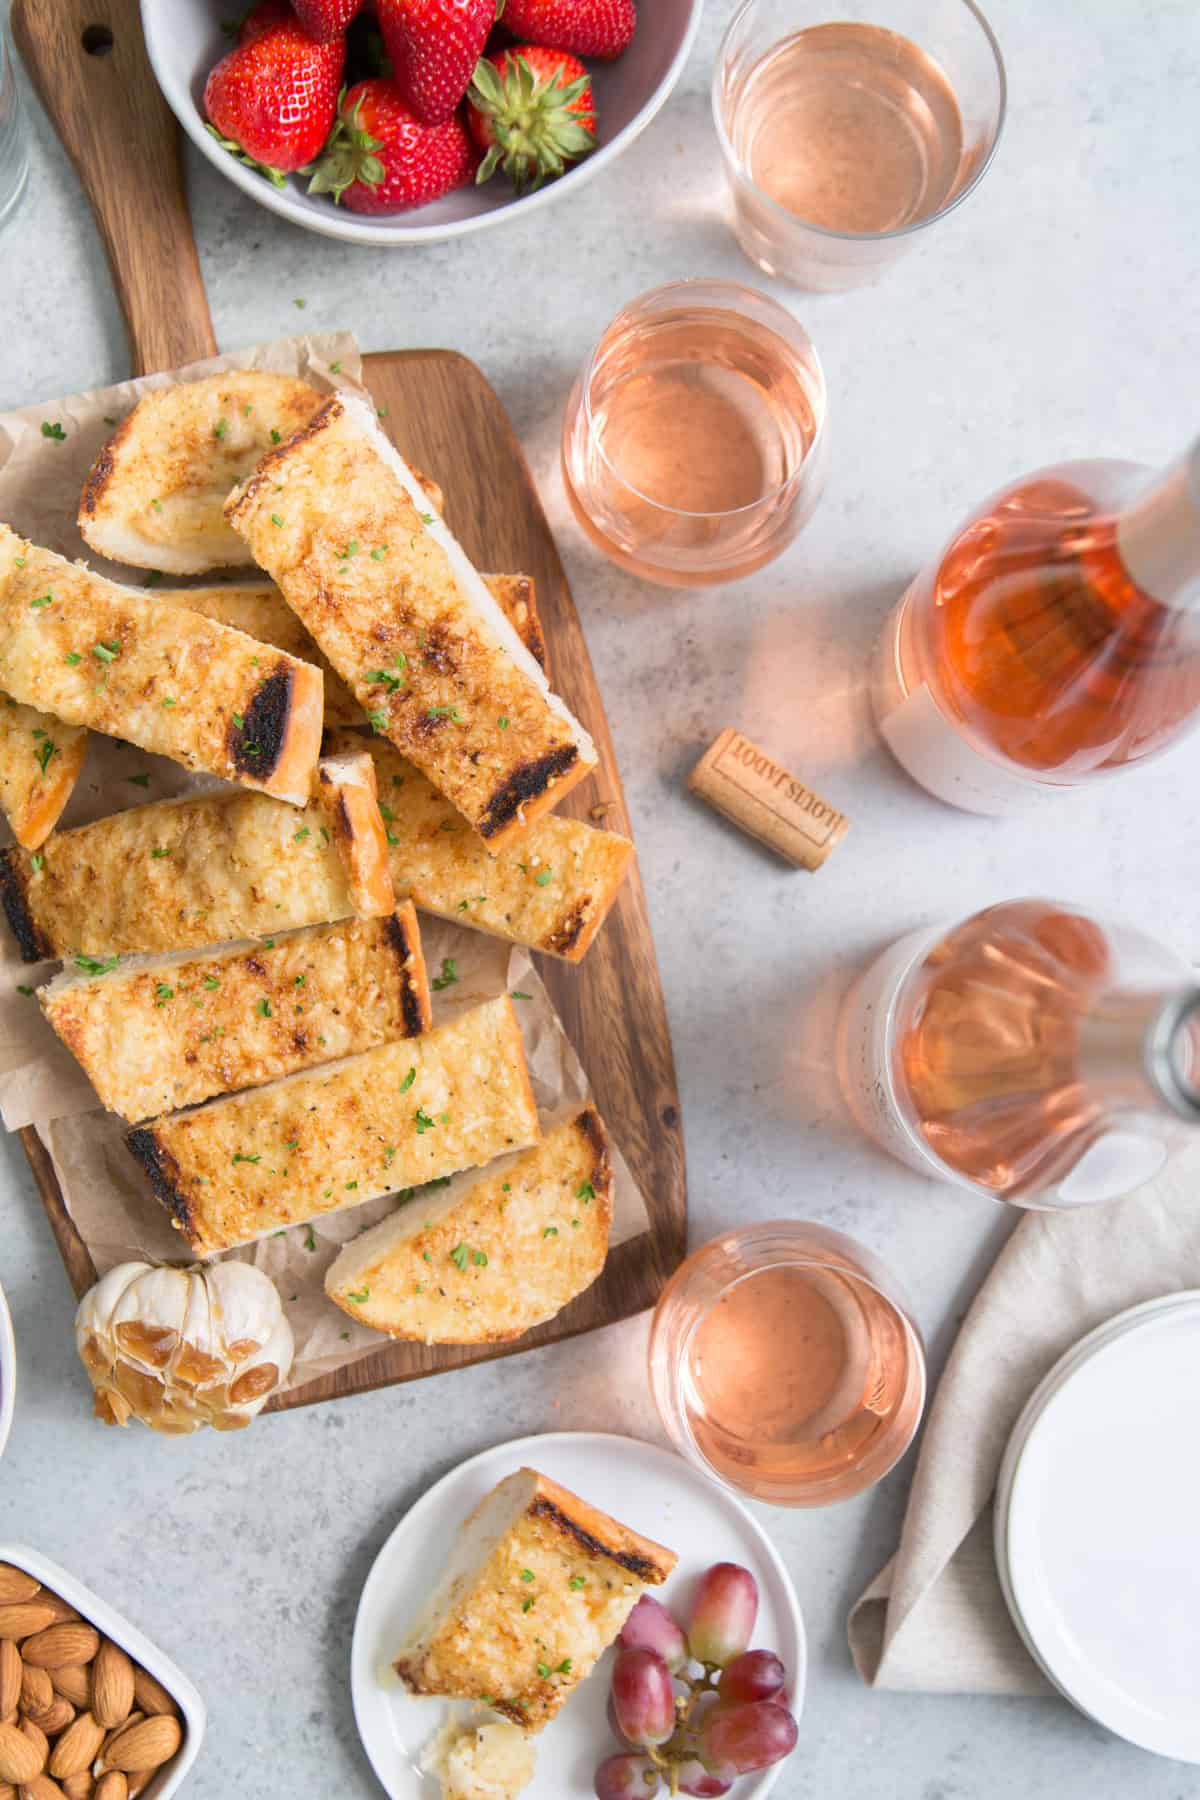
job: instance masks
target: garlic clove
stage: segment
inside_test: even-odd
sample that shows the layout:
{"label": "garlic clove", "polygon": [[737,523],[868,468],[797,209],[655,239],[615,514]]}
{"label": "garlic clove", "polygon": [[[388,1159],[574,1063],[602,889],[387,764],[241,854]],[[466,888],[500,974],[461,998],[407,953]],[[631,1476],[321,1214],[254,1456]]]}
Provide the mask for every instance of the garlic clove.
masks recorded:
{"label": "garlic clove", "polygon": [[181,1336],[188,1303],[189,1277],[183,1270],[165,1267],[147,1269],[124,1290],[112,1313],[111,1332],[123,1361],[139,1365],[146,1371],[164,1372],[175,1353]]}
{"label": "garlic clove", "polygon": [[177,1387],[201,1391],[226,1377],[227,1367],[222,1345],[216,1340],[208,1289],[201,1271],[188,1271],[188,1300],[180,1341],[170,1367],[169,1378]]}
{"label": "garlic clove", "polygon": [[215,1327],[219,1331],[231,1363],[238,1364],[258,1356],[281,1312],[278,1293],[268,1278],[249,1264],[234,1259],[204,1267],[202,1274],[209,1293]]}

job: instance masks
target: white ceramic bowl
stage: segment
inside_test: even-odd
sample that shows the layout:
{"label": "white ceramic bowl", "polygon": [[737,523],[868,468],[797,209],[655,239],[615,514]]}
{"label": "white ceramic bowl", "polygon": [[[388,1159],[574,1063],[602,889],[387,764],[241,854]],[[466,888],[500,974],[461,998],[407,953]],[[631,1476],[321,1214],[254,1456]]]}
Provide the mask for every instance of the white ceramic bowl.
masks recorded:
{"label": "white ceramic bowl", "polygon": [[11,1429],[14,1409],[17,1374],[15,1340],[10,1312],[2,1289],[0,1289],[0,1456],[3,1455]]}
{"label": "white ceramic bowl", "polygon": [[142,1792],[144,1800],[165,1800],[179,1789],[194,1764],[205,1730],[206,1710],[197,1690],[182,1672],[138,1630],[76,1578],[37,1550],[20,1544],[0,1543],[0,1560],[25,1571],[72,1606],[89,1622],[123,1649],[167,1690],[179,1707],[184,1726],[184,1740],[174,1759],[154,1776]]}
{"label": "white ceramic bowl", "polygon": [[597,112],[597,149],[558,180],[518,199],[502,176],[482,186],[460,189],[420,209],[387,217],[365,217],[335,206],[328,196],[308,197],[298,176],[280,189],[222,149],[206,128],[202,107],[203,89],[210,69],[230,47],[220,25],[230,12],[229,0],[141,0],[142,21],[149,57],[163,93],[185,131],[205,157],[242,190],[274,212],[312,231],[354,242],[388,246],[418,244],[477,231],[567,195],[616,158],[654,118],[677,81],[699,26],[702,0],[644,0],[636,34],[626,53],[610,64],[590,62]]}

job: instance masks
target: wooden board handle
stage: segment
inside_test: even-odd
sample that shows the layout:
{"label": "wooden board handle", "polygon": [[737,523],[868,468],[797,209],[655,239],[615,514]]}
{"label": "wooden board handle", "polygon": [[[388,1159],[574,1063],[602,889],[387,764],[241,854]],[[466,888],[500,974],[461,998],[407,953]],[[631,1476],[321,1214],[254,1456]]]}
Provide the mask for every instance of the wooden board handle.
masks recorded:
{"label": "wooden board handle", "polygon": [[198,261],[184,187],[178,128],[147,60],[137,0],[12,0],[12,31],[46,110],[77,171],[97,217],[130,338],[135,374],[170,368],[216,353],[216,344]]}

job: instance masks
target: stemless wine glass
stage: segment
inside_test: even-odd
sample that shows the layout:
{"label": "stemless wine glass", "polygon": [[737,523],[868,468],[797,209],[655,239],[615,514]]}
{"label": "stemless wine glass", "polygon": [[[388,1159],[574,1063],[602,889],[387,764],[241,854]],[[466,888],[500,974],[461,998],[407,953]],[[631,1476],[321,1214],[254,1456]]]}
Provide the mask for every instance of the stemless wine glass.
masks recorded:
{"label": "stemless wine glass", "polygon": [[827,459],[826,392],[822,369],[810,339],[789,312],[757,291],[718,281],[684,280],[648,292],[618,314],[599,341],[570,396],[563,424],[562,463],[567,494],[584,531],[607,556],[643,578],[669,586],[703,586],[744,576],[778,555],[809,519],[824,485]]}
{"label": "stemless wine glass", "polygon": [[843,1234],[812,1223],[775,1221],[725,1233],[692,1255],[674,1275],[658,1301],[651,1330],[649,1357],[651,1387],[663,1422],[677,1449],[719,1481],[776,1505],[817,1506],[848,1498],[881,1479],[908,1449],[921,1418],[926,1384],[922,1337],[897,1284],[872,1254]]}
{"label": "stemless wine glass", "polygon": [[831,12],[831,0],[744,0],[721,43],[711,92],[716,128],[732,193],[735,235],[747,256],[765,271],[809,290],[838,291],[868,283],[972,192],[991,162],[1007,105],[1004,65],[994,35],[973,0],[838,0]]}
{"label": "stemless wine glass", "polygon": [[23,108],[17,82],[14,59],[4,23],[0,19],[0,227],[14,212],[23,192],[29,172],[27,120]]}

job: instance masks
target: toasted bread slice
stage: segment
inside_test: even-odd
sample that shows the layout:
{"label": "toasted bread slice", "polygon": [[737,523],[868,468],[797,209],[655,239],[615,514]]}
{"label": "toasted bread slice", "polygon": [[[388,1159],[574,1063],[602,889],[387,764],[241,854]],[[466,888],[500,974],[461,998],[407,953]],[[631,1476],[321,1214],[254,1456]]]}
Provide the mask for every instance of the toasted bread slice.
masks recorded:
{"label": "toasted bread slice", "polygon": [[0,689],[76,727],[90,727],[197,769],[301,805],[308,799],[320,742],[323,709],[322,678],[318,669],[229,628],[121,587],[60,556],[27,543],[0,524]]}
{"label": "toasted bread slice", "polygon": [[394,1666],[404,1686],[414,1693],[480,1701],[533,1732],[542,1729],[619,1633],[643,1590],[666,1580],[678,1560],[674,1553],[617,1522],[545,1476],[525,1467],[504,1480],[484,1499],[461,1528],[449,1565],[398,1653]]}
{"label": "toasted bread slice", "polygon": [[598,1277],[606,1259],[612,1210],[611,1167],[603,1124],[594,1108],[589,1106],[548,1133],[538,1147],[488,1169],[481,1177],[456,1179],[447,1192],[412,1203],[346,1245],[325,1276],[326,1294],[354,1318],[395,1338],[432,1343],[504,1343],[551,1318]]}
{"label": "toasted bread slice", "polygon": [[[442,795],[390,745],[372,738],[368,746],[376,765],[380,806],[387,828],[392,878],[397,896],[411,898],[419,909],[571,962],[581,961],[610,909],[633,858],[634,846],[625,837],[553,813],[537,819],[519,842],[490,854]],[[328,745],[342,750],[355,741],[348,734],[332,733]]]}
{"label": "toasted bread slice", "polygon": [[[194,611],[320,668],[324,681],[324,715],[326,726],[350,726],[366,724],[365,712],[275,586],[271,582],[156,591],[159,602]],[[546,667],[544,638],[537,609],[533,579],[519,574],[489,574],[482,578],[542,667]]]}
{"label": "toasted bread slice", "polygon": [[50,837],[35,856],[15,847],[0,851],[0,902],[26,962],[83,951],[91,958],[128,953],[182,950],[339,920],[361,911],[384,915],[395,906],[391,884],[377,872],[382,821],[370,815],[360,799],[340,809],[343,786],[323,783],[317,799],[301,811],[263,795],[226,791],[152,803]]}
{"label": "toasted bread slice", "polygon": [[87,754],[89,734],[86,729],[67,725],[48,714],[6,695],[0,695],[0,806],[19,845],[35,851],[54,828],[73,791]]}
{"label": "toasted bread slice", "polygon": [[493,848],[518,836],[592,768],[598,759],[590,738],[547,684],[545,675],[440,517],[427,509],[417,479],[380,430],[370,408],[354,396],[334,397],[288,445],[268,454],[226,506],[227,518],[278,585],[377,729],[414,762]]}
{"label": "toasted bread slice", "polygon": [[128,1134],[127,1143],[150,1177],[154,1191],[195,1253],[205,1256],[405,1187],[441,1178],[537,1142],[541,1136],[519,1029],[510,999],[503,995],[420,1037],[385,1045],[331,1065],[157,1120]]}
{"label": "toasted bread slice", "polygon": [[388,912],[395,903],[386,830],[377,799],[377,779],[372,757],[359,743],[343,752],[323,756],[318,767],[318,795],[346,871],[352,910],[367,917]]}
{"label": "toasted bread slice", "polygon": [[187,952],[131,959],[98,977],[69,970],[38,990],[38,1001],[53,1028],[79,1061],[105,1107],[134,1122],[427,1031],[431,1025],[430,998],[415,912],[407,903],[386,917],[349,920],[225,948],[198,957]]}
{"label": "toasted bread slice", "polygon": [[147,392],[109,438],[87,477],[77,521],[85,542],[99,554],[122,563],[179,576],[248,563],[245,546],[228,527],[221,509],[232,488],[247,476],[262,455],[309,421],[323,403],[323,394],[297,377],[256,371],[231,371]]}

